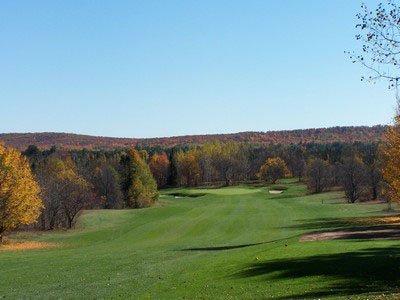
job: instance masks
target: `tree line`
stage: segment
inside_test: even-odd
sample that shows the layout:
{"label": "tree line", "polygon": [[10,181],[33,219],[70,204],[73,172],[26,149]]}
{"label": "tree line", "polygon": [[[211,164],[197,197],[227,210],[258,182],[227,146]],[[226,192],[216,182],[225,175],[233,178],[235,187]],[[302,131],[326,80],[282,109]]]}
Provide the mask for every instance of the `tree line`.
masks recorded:
{"label": "tree line", "polygon": [[147,153],[133,149],[112,153],[103,152],[99,153],[84,150],[75,152],[59,151],[54,147],[49,150],[41,151],[35,146],[30,146],[22,154],[17,150],[0,145],[0,241],[2,240],[4,233],[21,225],[28,225],[33,224],[37,229],[50,230],[58,228],[71,228],[74,224],[78,215],[83,209],[104,208],[139,208],[151,206],[158,198],[157,185],[147,163]]}
{"label": "tree line", "polygon": [[78,150],[83,148],[90,149],[103,149],[108,150],[129,148],[138,146],[155,147],[160,145],[164,147],[173,147],[181,145],[201,145],[210,142],[217,141],[225,143],[230,142],[244,142],[261,144],[265,145],[278,144],[291,144],[326,143],[341,142],[345,143],[360,142],[380,142],[387,126],[376,125],[371,127],[365,126],[339,126],[327,128],[316,128],[292,130],[257,132],[243,132],[228,134],[219,134],[191,135],[170,137],[152,138],[115,138],[63,133],[14,133],[0,134],[0,140],[7,145],[15,148],[21,151],[25,150],[29,145],[34,144],[43,149],[52,147],[52,145],[69,150],[73,149]]}
{"label": "tree line", "polygon": [[[0,227],[0,234],[15,227],[19,224],[29,224],[36,221],[35,227],[44,230],[59,228],[71,228],[80,212],[84,209],[100,208],[105,209],[140,208],[151,206],[158,200],[158,189],[170,187],[225,186],[242,183],[261,182],[274,184],[279,178],[294,177],[306,183],[311,193],[319,193],[333,188],[342,187],[350,203],[362,199],[374,199],[381,196],[382,179],[377,143],[335,143],[325,144],[259,145],[250,143],[224,142],[214,141],[200,146],[152,147],[137,147],[133,149],[99,150],[64,150],[53,147],[47,150],[41,150],[35,145],[29,146],[21,155],[18,151],[1,146],[0,161],[0,182],[2,188],[10,170],[14,170],[16,178],[25,178],[30,184],[23,184],[13,193],[32,198],[35,205],[30,204],[31,210],[30,217],[8,224],[4,220],[15,218],[13,214],[7,215],[7,204],[11,208],[16,206],[15,201],[24,201],[12,195],[0,195],[0,199],[6,199],[0,208],[3,215]],[[24,172],[24,177],[17,172]]]}
{"label": "tree line", "polygon": [[[142,169],[148,169],[154,179],[158,189],[171,187],[222,186],[228,186],[244,182],[263,181],[274,183],[277,179],[287,177],[294,177],[301,181],[305,181],[309,186],[310,192],[321,192],[335,186],[340,186],[346,174],[355,173],[358,178],[352,178],[353,186],[359,183],[371,186],[371,198],[377,198],[379,194],[379,186],[381,179],[381,170],[379,154],[379,145],[375,143],[337,143],[323,144],[261,145],[231,142],[224,143],[215,141],[199,146],[179,146],[167,148],[161,146],[155,147],[138,147],[134,150],[74,150],[68,151],[54,149],[41,151],[35,146],[31,146],[23,153],[29,160],[35,173],[39,178],[41,168],[54,158],[70,161],[75,167],[77,173],[90,183],[104,208],[116,208],[129,207],[127,200],[127,183],[132,182],[131,173],[127,172],[129,163],[129,151],[133,151],[139,155],[143,164]],[[310,180],[318,175],[319,179],[314,185]],[[134,207],[144,206],[138,203]]]}
{"label": "tree line", "polygon": [[353,203],[358,200],[383,198],[382,191],[383,182],[382,172],[382,161],[380,157],[379,146],[375,143],[363,143],[343,144],[345,143],[294,145],[286,146],[282,145],[265,147],[246,144],[233,144],[210,143],[204,146],[177,152],[173,163],[176,167],[177,184],[181,186],[193,186],[211,183],[218,183],[224,185],[230,185],[243,181],[251,181],[260,180],[270,183],[275,183],[278,179],[288,177],[296,177],[300,181],[304,181],[311,193],[318,193],[335,188],[342,188],[349,202]]}

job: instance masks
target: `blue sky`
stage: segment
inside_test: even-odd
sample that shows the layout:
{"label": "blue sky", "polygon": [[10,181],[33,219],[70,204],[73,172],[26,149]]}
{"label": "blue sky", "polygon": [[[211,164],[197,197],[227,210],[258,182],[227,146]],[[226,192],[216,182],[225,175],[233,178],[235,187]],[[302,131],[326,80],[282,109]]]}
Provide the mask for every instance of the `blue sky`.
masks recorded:
{"label": "blue sky", "polygon": [[[323,1],[319,0],[207,1],[2,1],[0,9],[0,132],[31,132],[46,131],[69,132],[108,136],[145,137],[248,131],[260,131],[344,125],[368,125],[390,123],[395,103],[393,91],[387,91],[385,83],[371,84],[359,82],[364,69],[351,63],[343,51],[359,47],[354,40],[356,17],[361,2],[352,0]],[[366,1],[372,7],[378,1]]]}

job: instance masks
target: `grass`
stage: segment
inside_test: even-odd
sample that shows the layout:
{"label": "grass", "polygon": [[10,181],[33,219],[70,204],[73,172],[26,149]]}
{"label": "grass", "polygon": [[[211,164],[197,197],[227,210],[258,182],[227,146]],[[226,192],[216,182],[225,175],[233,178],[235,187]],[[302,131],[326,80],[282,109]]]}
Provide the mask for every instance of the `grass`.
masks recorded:
{"label": "grass", "polygon": [[385,216],[383,204],[346,204],[340,191],[308,196],[304,186],[285,180],[284,185],[289,188],[281,195],[270,195],[267,188],[243,186],[214,189],[201,189],[201,197],[174,198],[176,193],[199,194],[199,189],[172,189],[164,192],[157,207],[139,210],[105,210],[84,212],[75,230],[40,234],[20,234],[13,237],[18,240],[27,240],[58,245],[47,249],[20,251],[0,251],[0,297],[13,298],[163,298],[278,298],[282,299],[327,297],[348,299],[353,298],[383,299],[389,297],[398,298],[400,262],[400,251],[399,242],[395,240],[338,240],[301,243],[298,237],[307,232],[353,226],[352,219],[358,224],[363,220],[376,221],[376,217]]}

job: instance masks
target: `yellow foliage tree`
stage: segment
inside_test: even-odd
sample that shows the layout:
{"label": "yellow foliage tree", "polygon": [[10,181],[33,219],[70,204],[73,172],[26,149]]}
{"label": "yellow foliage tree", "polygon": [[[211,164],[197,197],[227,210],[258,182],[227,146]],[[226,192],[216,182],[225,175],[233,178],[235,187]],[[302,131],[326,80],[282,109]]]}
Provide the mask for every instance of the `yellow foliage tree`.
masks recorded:
{"label": "yellow foliage tree", "polygon": [[6,148],[0,144],[0,244],[3,240],[3,236],[5,232],[13,229],[20,225],[27,225],[36,222],[41,212],[43,206],[42,201],[39,196],[40,190],[39,186],[35,180],[30,168],[28,161],[17,150],[10,148]]}
{"label": "yellow foliage tree", "polygon": [[175,158],[177,166],[177,175],[179,184],[185,186],[195,186],[199,183],[200,177],[201,172],[199,162],[199,158],[198,160],[199,154],[196,149],[192,149],[186,152],[180,151],[176,154]]}
{"label": "yellow foliage tree", "polygon": [[264,164],[262,165],[258,174],[259,178],[262,180],[264,180],[273,184],[279,179],[282,178],[287,177],[291,174],[290,173],[284,160],[278,157],[273,157],[275,158],[268,158]]}
{"label": "yellow foliage tree", "polygon": [[384,181],[383,193],[389,201],[393,201],[400,202],[400,116],[398,113],[395,118],[393,126],[389,126],[385,134],[384,142],[381,148],[382,162],[382,174]]}

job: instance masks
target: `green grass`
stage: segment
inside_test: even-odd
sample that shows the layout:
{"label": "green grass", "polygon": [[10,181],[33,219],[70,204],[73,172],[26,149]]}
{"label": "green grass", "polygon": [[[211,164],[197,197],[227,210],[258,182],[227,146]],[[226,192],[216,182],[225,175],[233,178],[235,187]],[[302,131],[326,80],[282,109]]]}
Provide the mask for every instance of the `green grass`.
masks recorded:
{"label": "green grass", "polygon": [[[303,233],[352,225],[350,218],[383,215],[384,206],[376,204],[346,204],[340,191],[308,196],[304,186],[286,180],[284,194],[274,195],[268,194],[268,188],[243,186],[214,189],[173,189],[164,191],[159,204],[155,207],[139,210],[107,210],[86,212],[80,219],[76,229],[70,231],[39,234],[24,234],[24,238],[59,244],[59,248],[24,251],[0,251],[0,297],[13,298],[204,298],[319,298],[323,297],[344,298],[383,298],[398,291],[400,268],[400,253],[399,242],[394,240],[338,240],[300,243],[299,238]],[[193,194],[202,193],[201,197],[174,198],[176,193]]]}

